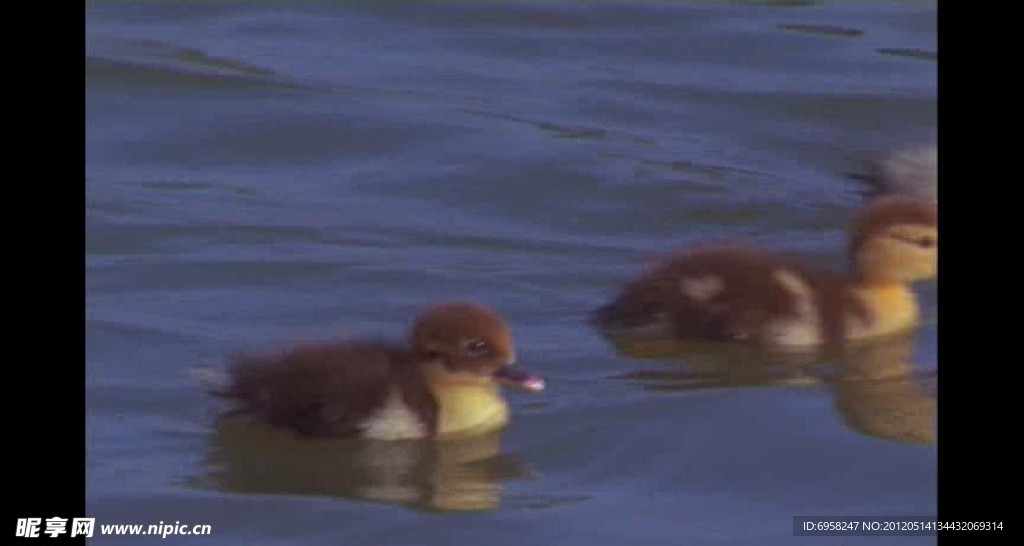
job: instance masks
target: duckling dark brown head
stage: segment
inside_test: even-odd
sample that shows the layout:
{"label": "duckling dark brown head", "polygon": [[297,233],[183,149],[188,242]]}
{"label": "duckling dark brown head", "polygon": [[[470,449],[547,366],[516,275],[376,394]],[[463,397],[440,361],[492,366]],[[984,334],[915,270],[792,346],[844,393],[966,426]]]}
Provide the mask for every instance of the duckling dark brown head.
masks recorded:
{"label": "duckling dark brown head", "polygon": [[851,224],[849,254],[855,274],[863,283],[910,282],[934,277],[937,272],[938,221],[936,204],[928,201],[908,197],[888,196],[873,200],[855,216]]}
{"label": "duckling dark brown head", "polygon": [[511,333],[505,321],[495,311],[479,305],[467,303],[450,303],[432,307],[426,310],[416,319],[411,334],[411,347],[422,360],[435,362],[429,372],[434,379],[444,381],[485,383],[496,380],[502,384],[536,392],[544,389],[544,380],[515,367],[516,355]]}

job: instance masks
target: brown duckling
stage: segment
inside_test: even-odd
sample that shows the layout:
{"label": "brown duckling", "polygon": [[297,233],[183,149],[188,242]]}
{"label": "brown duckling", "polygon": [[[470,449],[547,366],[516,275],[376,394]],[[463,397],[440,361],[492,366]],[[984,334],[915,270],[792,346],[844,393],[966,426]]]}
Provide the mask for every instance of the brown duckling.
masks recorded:
{"label": "brown duckling", "polygon": [[514,367],[515,351],[510,331],[503,319],[495,311],[475,304],[453,303],[428,308],[413,322],[409,347],[379,342],[342,341],[307,345],[270,355],[245,355],[236,357],[226,370],[204,370],[200,375],[211,388],[211,393],[234,402],[233,414],[246,415],[266,423],[291,430],[302,436],[364,437],[385,440],[409,439],[491,431],[502,427],[509,421],[509,409],[499,390],[499,383],[534,392],[544,389],[544,380]]}
{"label": "brown duckling", "polygon": [[875,199],[857,214],[852,223],[848,253],[852,271],[845,277],[818,270],[788,256],[745,246],[713,246],[701,248],[670,258],[626,286],[614,300],[592,313],[591,322],[607,335],[649,336],[689,341],[747,342],[765,347],[804,348],[836,344],[910,329],[918,324],[919,314],[916,298],[908,283],[934,277],[937,272],[937,209],[933,203],[906,197],[889,196]]}

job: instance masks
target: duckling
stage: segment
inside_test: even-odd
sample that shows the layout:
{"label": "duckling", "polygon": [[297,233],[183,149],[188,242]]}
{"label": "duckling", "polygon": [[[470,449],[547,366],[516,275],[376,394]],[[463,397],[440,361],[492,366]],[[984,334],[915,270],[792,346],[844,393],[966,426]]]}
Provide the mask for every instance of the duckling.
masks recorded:
{"label": "duckling", "polygon": [[300,346],[272,355],[238,355],[225,370],[203,370],[199,374],[214,395],[228,399],[236,406],[230,413],[249,416],[266,423],[288,429],[301,436],[361,437],[383,440],[400,440],[486,432],[503,427],[509,421],[509,409],[499,390],[499,383],[535,392],[545,389],[543,379],[512,366],[516,357],[510,330],[499,314],[489,308],[469,303],[448,303],[426,309],[415,319],[410,336],[410,348],[391,343],[350,341],[329,342]]}
{"label": "duckling", "polygon": [[894,151],[888,156],[869,165],[866,173],[860,173],[851,175],[868,186],[868,196],[872,198],[882,195],[902,195],[937,202],[938,170],[938,149],[934,144],[908,145]]}
{"label": "duckling", "polygon": [[899,196],[887,196],[873,200],[853,218],[848,253],[852,268],[846,277],[815,269],[792,257],[747,246],[703,246],[671,258],[625,286],[615,299],[591,313],[591,323],[608,336],[647,337],[693,341],[744,342],[767,348],[805,348],[840,345],[844,343],[911,329],[919,320],[918,304],[909,283],[934,277],[937,273],[937,208],[930,202]]}

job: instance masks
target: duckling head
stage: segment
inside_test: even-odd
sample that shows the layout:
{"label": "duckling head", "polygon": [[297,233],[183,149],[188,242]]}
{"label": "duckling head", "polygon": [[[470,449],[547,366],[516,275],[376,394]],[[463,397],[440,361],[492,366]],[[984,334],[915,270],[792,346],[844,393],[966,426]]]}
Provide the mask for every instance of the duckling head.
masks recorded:
{"label": "duckling head", "polygon": [[418,355],[429,362],[428,373],[434,380],[447,383],[465,383],[485,385],[502,384],[537,393],[545,388],[543,379],[514,366],[516,355],[511,333],[505,322],[497,312],[479,305],[466,303],[451,303],[431,307],[421,313],[414,323],[411,335],[411,345]]}
{"label": "duckling head", "polygon": [[934,203],[916,198],[889,196],[876,199],[870,203],[856,215],[852,223],[849,253],[855,274],[859,281],[867,283],[904,283],[933,278],[937,275],[938,232],[937,225],[937,209]]}

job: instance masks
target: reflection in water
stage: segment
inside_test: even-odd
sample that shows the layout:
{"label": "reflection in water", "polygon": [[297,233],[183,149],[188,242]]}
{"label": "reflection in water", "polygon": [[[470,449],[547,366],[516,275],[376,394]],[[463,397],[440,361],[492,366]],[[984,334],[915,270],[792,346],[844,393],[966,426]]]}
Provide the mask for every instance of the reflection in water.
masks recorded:
{"label": "reflection in water", "polygon": [[833,382],[837,406],[848,426],[864,434],[909,443],[930,444],[936,442],[936,402],[933,389],[937,378],[937,372],[918,372],[913,368],[914,343],[909,335],[893,339],[851,348],[842,360],[842,374],[838,381]]}
{"label": "reflection in water", "polygon": [[746,387],[827,385],[834,391],[836,407],[847,425],[861,434],[904,443],[931,444],[936,441],[936,402],[934,394],[937,372],[922,372],[914,369],[914,332],[910,332],[848,346],[836,352],[786,352],[761,350],[750,346],[694,344],[662,339],[612,339],[618,353],[632,358],[648,360],[669,360],[685,365],[685,370],[674,367],[636,371],[623,374],[623,378],[638,381],[648,389],[672,391]]}
{"label": "reflection in water", "polygon": [[377,441],[359,439],[317,440],[300,439],[256,424],[234,420],[221,420],[213,436],[206,462],[206,475],[194,481],[196,486],[240,493],[289,494],[338,496],[398,504],[425,511],[467,511],[496,509],[502,500],[499,481],[530,477],[529,469],[512,456],[500,453],[501,436],[499,431],[484,435],[447,440]]}

